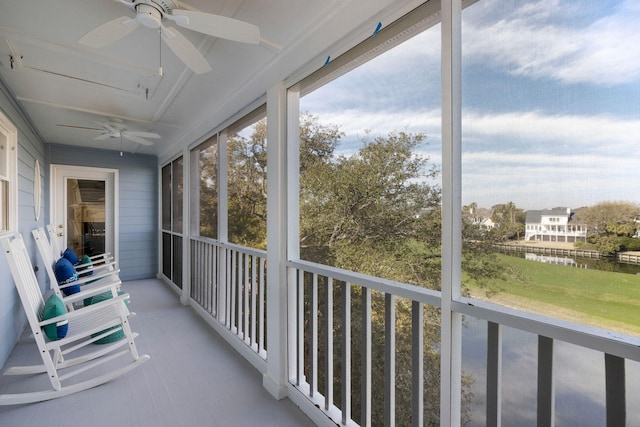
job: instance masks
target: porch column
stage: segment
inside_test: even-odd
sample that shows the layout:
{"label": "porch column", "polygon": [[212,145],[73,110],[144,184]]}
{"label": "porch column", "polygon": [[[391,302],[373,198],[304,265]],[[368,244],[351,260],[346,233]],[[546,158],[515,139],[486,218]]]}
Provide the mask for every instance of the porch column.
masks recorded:
{"label": "porch column", "polygon": [[[181,250],[183,255],[183,260],[191,260],[190,242],[191,230],[191,202],[191,172],[190,149],[187,147],[183,149],[182,159],[183,157],[183,221],[182,244]],[[183,305],[189,305],[191,293],[191,269],[188,265],[183,267],[182,272],[182,287],[180,296],[180,300]]]}
{"label": "porch column", "polygon": [[267,249],[267,338],[267,369],[263,376],[263,386],[277,399],[287,397],[287,286],[285,262],[286,256],[287,223],[286,148],[286,89],[283,83],[278,83],[267,90]]}
{"label": "porch column", "polygon": [[452,309],[453,300],[460,296],[461,272],[461,223],[461,82],[461,0],[441,0],[442,72],[442,214],[442,296],[441,319],[441,422],[443,426],[459,427],[461,423],[461,376],[462,316]]}

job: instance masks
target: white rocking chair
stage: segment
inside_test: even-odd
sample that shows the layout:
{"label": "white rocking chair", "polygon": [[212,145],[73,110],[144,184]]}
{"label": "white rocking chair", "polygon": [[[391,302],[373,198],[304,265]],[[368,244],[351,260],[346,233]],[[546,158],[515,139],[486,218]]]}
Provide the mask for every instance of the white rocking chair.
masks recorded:
{"label": "white rocking chair", "polygon": [[[55,259],[59,258],[62,254],[64,249],[60,245],[56,231],[55,227],[51,223],[46,226],[50,239],[50,244],[53,258]],[[89,257],[93,265],[100,265],[103,263],[113,263],[113,258],[110,253],[103,253],[101,254],[97,254]],[[83,265],[80,265],[79,268],[83,268]]]}
{"label": "white rocking chair", "polygon": [[[32,233],[41,258],[44,264],[49,280],[51,288],[55,294],[59,296],[70,311],[74,309],[74,304],[96,295],[112,290],[117,294],[120,289],[121,281],[118,276],[119,270],[114,270],[111,265],[104,264],[99,268],[93,270],[94,274],[80,278],[76,281],[70,283],[66,285],[59,285],[53,269],[57,259],[52,256],[53,252],[43,228],[33,229]],[[63,288],[75,285],[80,285],[80,292],[65,296],[63,292]]]}
{"label": "white rocking chair", "polygon": [[[98,386],[128,372],[150,359],[148,355],[139,356],[134,340],[137,334],[132,333],[128,320],[128,310],[125,302],[128,298],[127,293],[44,321],[39,320],[45,303],[21,234],[1,238],[0,243],[4,251],[33,335],[43,362],[41,365],[14,367],[5,370],[4,375],[27,375],[46,373],[51,383],[52,388],[48,390],[11,394],[0,394],[0,405],[13,405],[37,402],[57,398]],[[47,339],[41,328],[52,323],[57,325],[68,320],[68,333],[64,338],[54,341]],[[85,346],[119,331],[124,332],[124,338],[111,344],[98,346],[92,352]],[[97,372],[93,369],[128,354],[131,359],[127,363],[116,368],[105,366]],[[80,382],[68,382],[69,379],[80,373],[96,375]],[[67,358],[67,356],[81,349],[85,349],[76,358]]]}

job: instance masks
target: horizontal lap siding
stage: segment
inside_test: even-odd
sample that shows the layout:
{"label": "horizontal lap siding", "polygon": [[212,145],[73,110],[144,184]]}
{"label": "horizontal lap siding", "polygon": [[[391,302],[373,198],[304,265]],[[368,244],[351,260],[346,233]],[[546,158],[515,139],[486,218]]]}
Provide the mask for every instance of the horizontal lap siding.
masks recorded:
{"label": "horizontal lap siding", "polygon": [[[0,112],[17,128],[18,149],[17,153],[18,191],[18,231],[23,234],[33,265],[38,266],[40,262],[35,246],[30,235],[32,229],[45,225],[46,217],[48,212],[46,190],[48,183],[48,175],[46,171],[45,146],[31,126],[30,122],[19,108],[1,80],[0,82]],[[4,256],[0,256],[0,369],[4,363],[26,325],[23,309],[16,290]],[[39,161],[41,168],[41,208],[39,220],[35,220],[33,193],[34,195],[34,172],[35,160]],[[37,275],[39,282],[44,289],[47,284],[43,268],[39,268]]]}

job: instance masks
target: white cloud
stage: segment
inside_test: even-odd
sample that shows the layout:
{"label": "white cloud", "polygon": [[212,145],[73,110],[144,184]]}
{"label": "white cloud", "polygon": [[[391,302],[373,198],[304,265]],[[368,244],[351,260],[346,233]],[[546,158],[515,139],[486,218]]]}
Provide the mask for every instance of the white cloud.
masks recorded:
{"label": "white cloud", "polygon": [[433,135],[439,135],[441,123],[440,112],[431,110],[400,111],[400,110],[371,111],[351,109],[351,110],[338,111],[330,113],[324,113],[318,117],[321,123],[338,125],[339,128],[349,136],[363,136],[368,133],[373,136],[386,135],[393,131],[402,131],[414,133],[426,133],[428,138]]}
{"label": "white cloud", "polygon": [[[573,27],[571,18],[561,22],[554,18],[567,8],[575,8],[574,3],[546,2],[521,3],[505,17],[491,22],[472,16],[476,13],[483,18],[494,17],[496,8],[505,8],[506,4],[497,5],[493,2],[479,2],[480,7],[472,6],[463,16],[470,15],[463,27],[465,61],[494,65],[513,74],[542,79],[553,79],[567,84],[586,83],[608,86],[614,84],[628,83],[640,79],[640,33],[637,26],[640,19],[640,8],[634,1],[627,1],[610,14],[581,27]],[[494,15],[486,13],[493,7]]]}
{"label": "white cloud", "polygon": [[[498,114],[463,113],[463,137],[466,148],[474,149],[474,144],[480,141],[486,143],[497,138],[510,141],[514,147],[522,147],[528,144],[555,144],[547,154],[553,154],[563,148],[583,152],[587,150],[594,152],[607,152],[616,151],[622,156],[627,156],[632,153],[638,153],[637,135],[640,135],[640,118],[633,120],[627,120],[606,115],[589,116],[571,115],[551,115],[536,111],[528,112],[514,112]],[[510,147],[504,147],[505,152]]]}

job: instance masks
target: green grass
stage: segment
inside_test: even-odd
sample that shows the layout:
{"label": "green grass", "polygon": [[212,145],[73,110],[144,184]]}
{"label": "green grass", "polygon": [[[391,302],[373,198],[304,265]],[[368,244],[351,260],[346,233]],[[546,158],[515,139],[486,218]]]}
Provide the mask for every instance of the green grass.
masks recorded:
{"label": "green grass", "polygon": [[[640,334],[640,276],[636,275],[575,268],[531,261],[505,255],[498,255],[499,261],[520,273],[511,275],[510,279],[506,281],[500,280],[486,288],[480,288],[477,284],[465,277],[465,283],[469,288],[473,296],[516,308],[574,321],[594,326],[617,330],[626,333],[636,335]],[[498,292],[488,293],[487,289]]]}

